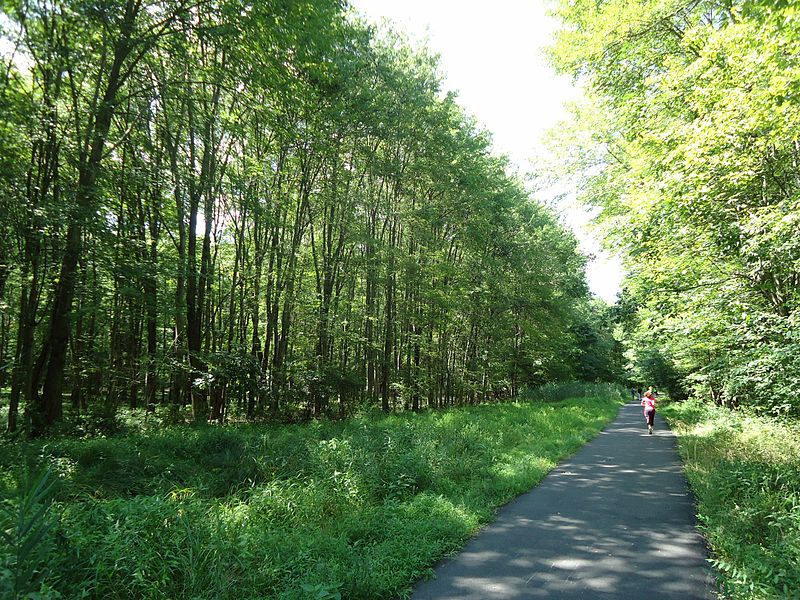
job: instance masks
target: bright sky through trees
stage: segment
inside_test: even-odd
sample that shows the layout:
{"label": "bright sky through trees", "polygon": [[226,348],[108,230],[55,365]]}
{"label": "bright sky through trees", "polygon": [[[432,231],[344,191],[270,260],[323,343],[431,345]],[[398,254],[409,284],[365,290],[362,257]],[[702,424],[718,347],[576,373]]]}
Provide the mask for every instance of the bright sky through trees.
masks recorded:
{"label": "bright sky through trees", "polygon": [[[540,141],[542,134],[565,117],[563,104],[579,97],[568,76],[557,76],[546,62],[542,48],[549,43],[558,22],[546,15],[546,6],[542,0],[500,0],[490,4],[475,1],[443,0],[352,0],[352,6],[370,21],[378,23],[385,18],[411,37],[414,43],[427,40],[431,49],[440,55],[447,89],[459,92],[459,100],[493,135],[495,149],[508,155],[525,172],[533,155],[547,151]],[[586,227],[588,217],[573,210],[565,210],[565,216],[581,239],[583,250],[598,257],[588,266],[589,285],[595,294],[611,302],[615,300],[621,278],[620,262],[600,250],[594,233]]]}

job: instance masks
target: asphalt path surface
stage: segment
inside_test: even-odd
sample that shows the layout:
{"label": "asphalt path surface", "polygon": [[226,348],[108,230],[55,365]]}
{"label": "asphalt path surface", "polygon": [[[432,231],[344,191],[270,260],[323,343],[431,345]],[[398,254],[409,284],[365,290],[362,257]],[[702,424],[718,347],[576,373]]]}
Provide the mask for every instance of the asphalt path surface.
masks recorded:
{"label": "asphalt path surface", "polygon": [[649,436],[640,405],[630,403],[622,407],[617,418],[579,452],[552,471],[537,487],[500,509],[496,520],[473,537],[459,554],[443,561],[435,570],[435,578],[417,585],[412,600],[466,600],[552,598],[575,599],[710,599],[716,597],[705,542],[696,529],[693,501],[683,474],[674,436],[657,413],[654,434]]}

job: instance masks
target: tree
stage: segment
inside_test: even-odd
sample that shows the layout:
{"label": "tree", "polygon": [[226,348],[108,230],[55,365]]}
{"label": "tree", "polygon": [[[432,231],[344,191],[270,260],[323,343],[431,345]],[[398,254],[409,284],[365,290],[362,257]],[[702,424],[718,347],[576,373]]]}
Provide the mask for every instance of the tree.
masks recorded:
{"label": "tree", "polygon": [[66,391],[75,412],[99,412],[110,429],[121,406],[154,410],[159,402],[192,407],[194,421],[343,416],[364,403],[389,410],[464,403],[517,394],[525,385],[576,375],[575,327],[588,296],[576,242],[549,211],[533,202],[504,159],[491,155],[491,139],[458,105],[453,94],[442,95],[436,58],[389,31],[380,33],[355,19],[339,1],[279,0],[248,5],[224,0],[196,2],[121,0],[111,4],[11,2],[3,6],[11,27],[5,33],[32,61],[29,70],[9,65],[2,93],[14,109],[2,115],[4,204],[16,218],[0,221],[19,270],[0,269],[0,299],[11,298],[0,322],[0,354],[13,357],[11,428],[22,405],[31,419],[30,433],[39,434],[61,419]]}
{"label": "tree", "polygon": [[552,55],[563,70],[586,78],[596,113],[586,113],[591,132],[583,136],[582,149],[572,152],[576,166],[586,174],[582,195],[600,207],[612,241],[627,254],[629,292],[639,306],[639,323],[628,330],[631,347],[647,343],[647,336],[658,336],[659,354],[675,375],[673,386],[732,405],[742,402],[775,412],[796,412],[797,403],[787,391],[800,381],[792,330],[797,326],[799,246],[793,233],[798,217],[797,142],[793,133],[798,121],[798,104],[792,93],[797,72],[797,23],[791,7],[768,2],[626,3],[612,1],[593,11],[583,2],[563,4],[558,12],[566,22]]}

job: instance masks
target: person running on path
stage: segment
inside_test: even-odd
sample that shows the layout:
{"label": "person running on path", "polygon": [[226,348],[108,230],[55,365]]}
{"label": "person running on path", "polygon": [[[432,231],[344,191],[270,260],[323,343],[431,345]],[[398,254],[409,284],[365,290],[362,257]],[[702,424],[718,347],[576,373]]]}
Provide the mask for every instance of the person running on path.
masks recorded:
{"label": "person running on path", "polygon": [[648,426],[648,433],[652,435],[654,426],[654,417],[656,410],[656,400],[652,386],[645,392],[640,404],[644,407],[644,416]]}

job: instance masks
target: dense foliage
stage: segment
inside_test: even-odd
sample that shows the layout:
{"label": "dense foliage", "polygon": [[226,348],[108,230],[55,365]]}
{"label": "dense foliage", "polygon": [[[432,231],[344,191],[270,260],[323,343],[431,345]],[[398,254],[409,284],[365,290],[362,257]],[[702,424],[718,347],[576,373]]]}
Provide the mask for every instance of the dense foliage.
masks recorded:
{"label": "dense foliage", "polygon": [[[333,421],[321,420],[301,425],[260,425],[183,427],[106,439],[33,441],[0,447],[0,527],[11,543],[0,545],[0,593],[3,597],[78,598],[204,598],[357,599],[396,598],[492,516],[494,509],[537,483],[563,456],[576,450],[614,417],[621,401],[620,389],[598,386],[581,390],[594,396],[558,402],[519,402]],[[14,552],[32,538],[31,530],[44,532],[25,554]],[[50,476],[38,493],[36,474],[49,465]]]}
{"label": "dense foliage", "polygon": [[690,482],[698,498],[698,511],[703,530],[713,549],[713,563],[722,577],[722,589],[726,597],[738,599],[761,598],[796,598],[800,589],[800,446],[797,427],[790,428],[766,418],[745,415],[705,403],[692,402],[668,405],[664,410],[679,438],[680,450]]}
{"label": "dense foliage", "polygon": [[594,380],[606,377],[609,369],[578,365],[583,324],[592,324],[581,257],[575,241],[550,212],[532,201],[505,161],[490,154],[490,140],[441,88],[436,60],[424,50],[413,50],[392,32],[377,34],[338,0],[273,0],[251,3],[238,0],[111,0],[107,2],[4,0],[0,28],[5,53],[0,80],[0,388],[10,385],[9,430],[19,429],[21,414],[34,434],[62,419],[64,402],[76,411],[99,410],[112,424],[119,406],[192,405],[195,420],[287,415],[292,418],[350,413],[357,404],[418,408],[516,395],[523,385],[587,375]]}
{"label": "dense foliage", "polygon": [[774,0],[576,0],[561,3],[557,12],[565,21],[552,55],[558,66],[584,80],[590,101],[577,110],[580,124],[561,140],[570,151],[572,172],[581,174],[581,197],[601,208],[600,218],[613,244],[624,253],[629,274],[619,308],[626,321],[627,350],[634,379],[660,382],[676,396],[695,394],[729,406],[748,405],[773,414],[799,414],[800,375],[800,159],[800,5]]}

